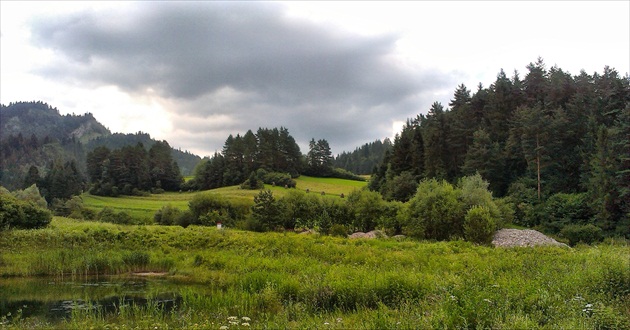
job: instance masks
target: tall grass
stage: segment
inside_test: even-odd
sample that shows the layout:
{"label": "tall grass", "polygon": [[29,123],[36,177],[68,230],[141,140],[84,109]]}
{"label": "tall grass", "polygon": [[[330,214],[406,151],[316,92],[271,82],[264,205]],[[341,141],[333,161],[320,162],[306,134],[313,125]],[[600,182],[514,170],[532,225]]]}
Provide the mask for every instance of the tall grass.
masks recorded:
{"label": "tall grass", "polygon": [[[147,270],[168,272],[175,282],[198,283],[208,288],[207,292],[185,289],[178,309],[167,311],[154,306],[128,307],[123,314],[79,313],[62,325],[67,328],[112,327],[128,327],[245,328],[244,323],[256,328],[521,328],[622,328],[630,325],[630,259],[630,247],[624,242],[572,249],[555,247],[521,248],[499,248],[483,247],[460,241],[438,243],[388,240],[351,240],[324,236],[287,233],[257,233],[202,227],[121,226],[54,218],[51,228],[26,231],[10,231],[0,236],[0,248],[3,252],[0,276],[60,275],[89,273],[113,274]],[[33,320],[23,320],[10,326],[29,326]]]}

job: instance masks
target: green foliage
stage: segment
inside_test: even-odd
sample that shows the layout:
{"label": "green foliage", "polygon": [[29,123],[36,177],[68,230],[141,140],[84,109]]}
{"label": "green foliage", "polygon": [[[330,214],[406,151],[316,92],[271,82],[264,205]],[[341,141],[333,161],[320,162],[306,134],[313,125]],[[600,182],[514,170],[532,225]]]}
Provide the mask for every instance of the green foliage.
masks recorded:
{"label": "green foliage", "polygon": [[329,233],[332,236],[343,237],[343,238],[347,237],[348,233],[348,228],[345,226],[341,224],[337,224],[337,223],[331,226]]}
{"label": "green foliage", "polygon": [[44,209],[31,202],[19,200],[8,194],[0,192],[0,231],[8,228],[25,229],[32,229],[45,227],[49,224],[52,218],[52,214],[46,209]]}
{"label": "green foliage", "polygon": [[235,226],[237,221],[241,221],[245,219],[249,212],[249,204],[235,200],[231,201],[219,194],[215,193],[200,193],[193,196],[189,203],[189,208],[194,224],[210,225],[211,226],[216,225],[216,222],[221,222],[226,226],[231,227]]}
{"label": "green foliage", "polygon": [[97,219],[102,222],[105,222],[117,224],[125,224],[127,225],[132,224],[136,224],[136,220],[133,219],[128,213],[124,211],[116,212],[112,209],[107,207],[98,212]]}
{"label": "green foliage", "polygon": [[247,180],[240,185],[241,189],[255,190],[259,190],[264,188],[264,183],[260,180],[258,178],[255,172],[252,172]]}
{"label": "green foliage", "polygon": [[47,208],[48,204],[45,199],[41,194],[36,184],[33,184],[23,190],[17,190],[13,192],[13,196],[20,200],[30,202],[36,205],[41,208]]}
{"label": "green foliage", "polygon": [[[268,172],[286,173],[291,178],[299,176],[301,168],[301,154],[297,143],[285,127],[270,129],[260,127],[255,135],[250,129],[243,137],[239,135],[235,137],[231,135],[226,139],[222,152],[214,154],[211,158],[200,163],[195,170],[195,176],[190,186],[201,190],[212,189],[227,186],[241,184],[251,172],[263,169]],[[291,182],[282,182],[282,186],[286,185],[291,186]],[[276,181],[274,177],[269,183]],[[259,174],[258,179],[264,179]],[[280,186],[280,180],[275,183]]]}
{"label": "green foliage", "polygon": [[254,197],[254,204],[252,207],[252,218],[262,225],[262,229],[266,231],[282,229],[282,212],[281,205],[275,198],[270,190],[261,190],[259,194]]}
{"label": "green foliage", "polygon": [[465,217],[464,224],[464,238],[468,241],[480,244],[490,245],[496,230],[496,223],[489,209],[483,206],[476,205],[469,209]]}
{"label": "green foliage", "polygon": [[385,199],[406,202],[414,195],[417,190],[418,185],[415,177],[409,171],[405,171],[398,175],[390,179],[388,175],[392,175],[392,171],[388,171],[387,174],[389,179],[382,186],[380,191],[383,195]]}
{"label": "green foliage", "polygon": [[568,194],[561,193],[555,194],[545,201],[543,208],[545,217],[542,224],[544,228],[553,233],[557,233],[568,225],[583,225],[589,223],[591,220],[593,215],[588,203],[587,195],[583,193]]}
{"label": "green foliage", "polygon": [[492,219],[492,222],[496,225],[496,229],[500,229],[504,223],[509,222],[510,210],[508,205],[503,205],[503,210],[498,207],[492,195],[492,192],[488,190],[489,182],[485,181],[478,172],[477,174],[471,176],[467,176],[460,179],[458,186],[461,190],[461,198],[465,206],[464,207],[469,210],[473,207],[478,206],[484,207],[489,213]]}
{"label": "green foliage", "polygon": [[183,183],[178,164],[172,159],[171,148],[166,141],[153,143],[152,147],[147,151],[141,142],[134,146],[127,146],[111,151],[105,147],[99,147],[87,154],[87,166],[92,184],[91,194],[106,196],[131,195],[142,195],[144,191],[151,191],[156,194],[166,191],[178,191]]}
{"label": "green foliage", "polygon": [[365,178],[355,174],[354,173],[344,169],[336,167],[332,169],[332,174],[331,172],[330,177],[344,179],[349,180],[362,181],[366,181],[366,179]]}
{"label": "green foliage", "polygon": [[572,224],[563,227],[559,234],[561,237],[566,238],[571,246],[575,246],[579,243],[590,244],[597,242],[600,242],[603,238],[602,229],[591,224],[582,225]]}
{"label": "green foliage", "polygon": [[446,240],[452,237],[463,237],[463,224],[465,211],[464,206],[460,203],[461,191],[455,189],[452,185],[445,181],[438,181],[434,179],[420,181],[416,194],[409,202],[406,209],[405,222],[403,231],[406,235],[414,237],[441,240]]}
{"label": "green foliage", "polygon": [[358,147],[351,153],[345,151],[335,157],[333,164],[333,167],[343,169],[352,173],[356,173],[360,175],[366,175],[372,173],[373,169],[381,163],[387,150],[391,149],[392,144],[390,140],[387,138],[382,141],[378,140],[365,144],[360,147]]}
{"label": "green foliage", "polygon": [[155,212],[154,219],[155,223],[162,225],[173,225],[177,224],[177,220],[181,215],[181,210],[170,205],[166,205],[159,210]]}
{"label": "green foliage", "polygon": [[375,229],[381,217],[388,216],[386,206],[386,202],[378,192],[375,192],[364,189],[360,190],[356,190],[349,194],[347,198],[348,210],[353,217],[352,222],[352,228],[356,231],[368,232]]}
{"label": "green foliage", "polygon": [[324,210],[323,201],[317,194],[308,194],[302,191],[295,190],[291,190],[279,200],[282,205],[281,209],[284,210],[283,219],[283,224],[284,228],[291,229],[297,228],[314,229],[317,224],[317,216]]}
{"label": "green foliage", "polygon": [[292,178],[290,174],[286,173],[274,172],[269,172],[263,169],[259,169],[256,173],[258,179],[265,183],[270,185],[275,186],[290,188],[296,188],[296,181]]}
{"label": "green foliage", "polygon": [[309,143],[309,151],[306,156],[307,166],[304,173],[311,176],[326,177],[331,176],[333,169],[332,167],[333,159],[329,144],[327,140],[323,139],[316,141],[313,138]]}

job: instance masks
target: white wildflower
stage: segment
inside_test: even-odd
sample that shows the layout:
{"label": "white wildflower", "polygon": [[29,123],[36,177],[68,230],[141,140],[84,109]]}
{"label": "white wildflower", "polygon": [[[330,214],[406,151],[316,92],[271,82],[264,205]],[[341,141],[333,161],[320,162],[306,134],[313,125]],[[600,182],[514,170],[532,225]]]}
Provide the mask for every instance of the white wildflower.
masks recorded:
{"label": "white wildflower", "polygon": [[251,325],[249,323],[245,322],[240,325],[242,326],[248,327]]}
{"label": "white wildflower", "polygon": [[238,317],[234,316],[229,316],[227,319],[230,321],[234,321],[238,319]]}
{"label": "white wildflower", "polygon": [[341,323],[343,321],[342,318],[338,318],[336,319],[337,323]]}
{"label": "white wildflower", "polygon": [[251,320],[249,317],[245,316],[244,315],[241,319],[246,322],[252,321]]}
{"label": "white wildflower", "polygon": [[218,329],[221,330],[227,330],[228,328],[228,326],[222,326]]}

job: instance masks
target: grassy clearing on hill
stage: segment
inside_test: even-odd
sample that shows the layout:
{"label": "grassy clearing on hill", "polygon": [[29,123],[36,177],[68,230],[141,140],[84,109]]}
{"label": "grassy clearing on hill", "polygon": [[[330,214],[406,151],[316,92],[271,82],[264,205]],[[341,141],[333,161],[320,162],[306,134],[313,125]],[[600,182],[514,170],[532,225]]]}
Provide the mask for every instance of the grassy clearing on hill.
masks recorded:
{"label": "grassy clearing on hill", "polygon": [[[230,325],[228,317],[237,316],[240,323],[229,328],[246,328],[241,323],[249,323],[252,328],[401,328],[569,328],[573,329],[622,328],[630,326],[630,259],[630,248],[626,242],[611,242],[592,247],[582,246],[573,249],[554,247],[522,248],[499,248],[483,247],[460,241],[431,243],[388,239],[360,240],[290,233],[258,233],[202,227],[129,226],[80,221],[56,217],[49,228],[34,230],[11,230],[0,235],[0,278],[8,276],[83,276],[91,274],[118,274],[139,271],[167,272],[174,282],[200,283],[212,290],[211,294],[188,291],[180,292],[183,301],[177,310],[165,311],[156,306],[127,306],[117,314],[78,312],[59,326],[66,328],[183,328],[217,328]],[[40,319],[21,319],[0,327],[34,328],[47,326]]]}
{"label": "grassy clearing on hill", "polygon": [[[86,207],[98,212],[107,207],[111,208],[117,212],[124,211],[133,217],[139,219],[152,219],[156,211],[169,204],[172,206],[183,210],[188,208],[188,203],[197,192],[168,192],[170,193],[156,194],[145,196],[132,196],[110,197],[90,195],[86,193],[81,196]],[[296,189],[306,191],[307,189],[314,193],[318,193],[325,192],[327,196],[336,197],[343,193],[346,196],[355,189],[360,189],[368,184],[366,182],[329,178],[318,178],[305,176],[301,176],[296,179],[297,185]],[[229,199],[235,199],[253,201],[254,197],[259,193],[259,190],[246,190],[242,189],[238,186],[231,186],[205,191],[220,194]],[[283,187],[274,187],[270,185],[265,185],[265,189],[270,189],[277,198],[284,196],[288,190]]]}

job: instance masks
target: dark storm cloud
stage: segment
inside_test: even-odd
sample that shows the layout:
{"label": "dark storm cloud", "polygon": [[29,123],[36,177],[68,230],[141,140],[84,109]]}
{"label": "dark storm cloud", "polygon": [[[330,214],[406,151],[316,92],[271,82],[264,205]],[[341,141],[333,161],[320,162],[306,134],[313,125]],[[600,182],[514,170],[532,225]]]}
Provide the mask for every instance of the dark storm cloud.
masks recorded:
{"label": "dark storm cloud", "polygon": [[[47,66],[37,69],[38,73],[51,79],[64,80],[88,86],[113,85],[132,94],[144,94],[150,91],[179,105],[172,109],[175,129],[187,130],[186,122],[192,131],[222,128],[240,131],[261,126],[287,126],[297,139],[320,137],[340,146],[352,139],[362,139],[363,143],[388,135],[392,120],[402,120],[421,109],[416,109],[422,92],[444,88],[446,81],[434,78],[431,74],[404,69],[391,58],[397,38],[394,34],[368,38],[286,17],[280,5],[267,3],[154,3],[139,3],[130,9],[94,12],[90,11],[53,18],[41,19],[32,24],[32,42],[38,46],[54,50],[59,56]],[[198,121],[209,121],[206,125]]]}

